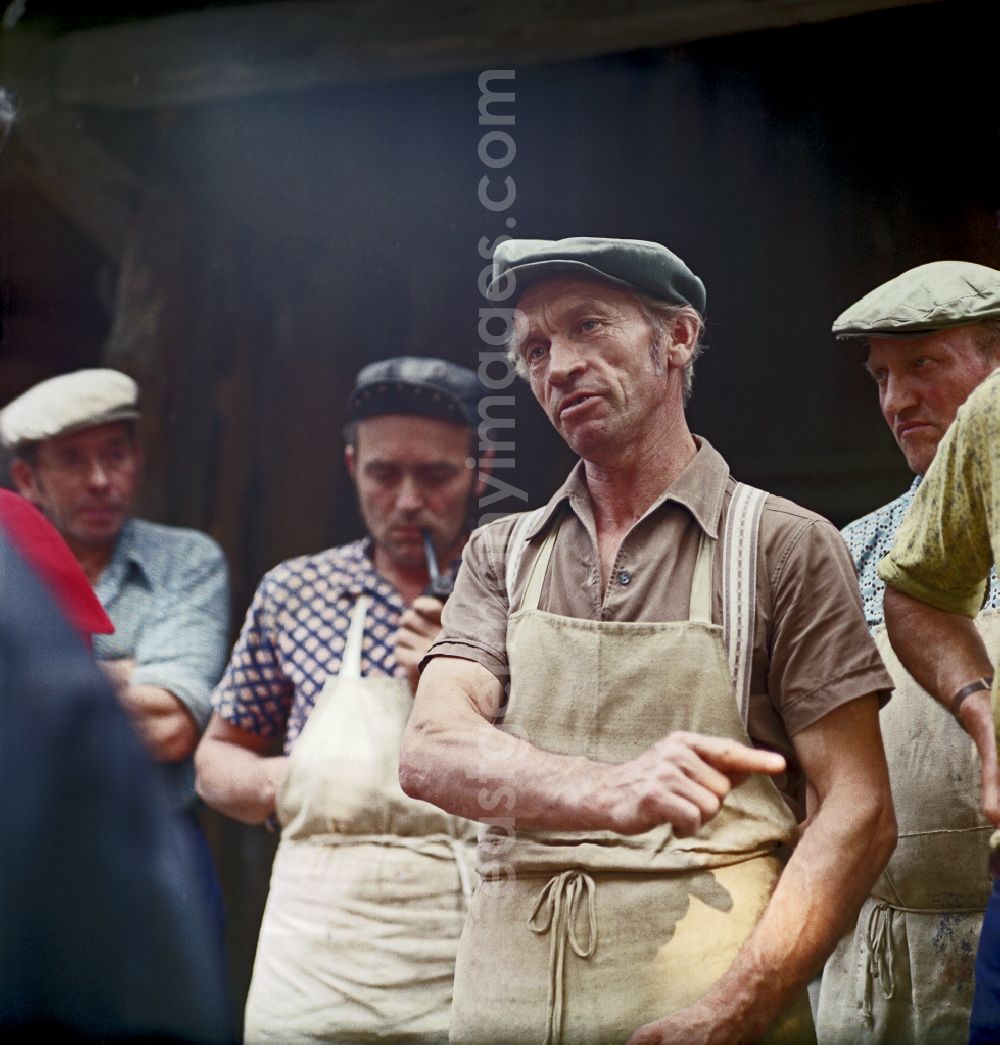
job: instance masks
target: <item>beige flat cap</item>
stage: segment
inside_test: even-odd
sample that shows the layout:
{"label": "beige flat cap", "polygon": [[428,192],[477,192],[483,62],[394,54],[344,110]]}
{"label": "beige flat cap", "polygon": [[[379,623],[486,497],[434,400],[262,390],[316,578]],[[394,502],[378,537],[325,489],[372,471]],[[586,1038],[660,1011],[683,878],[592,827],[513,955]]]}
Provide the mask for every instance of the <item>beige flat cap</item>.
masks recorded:
{"label": "beige flat cap", "polygon": [[846,310],[835,320],[832,330],[837,339],[881,337],[907,337],[946,328],[965,325],[1000,316],[1000,271],[975,263],[948,260],[929,263],[911,269],[875,288]]}
{"label": "beige flat cap", "polygon": [[0,413],[0,444],[9,449],[102,424],[138,418],[138,387],[135,381],[123,373],[110,369],[96,368],[68,373],[40,382],[9,403]]}

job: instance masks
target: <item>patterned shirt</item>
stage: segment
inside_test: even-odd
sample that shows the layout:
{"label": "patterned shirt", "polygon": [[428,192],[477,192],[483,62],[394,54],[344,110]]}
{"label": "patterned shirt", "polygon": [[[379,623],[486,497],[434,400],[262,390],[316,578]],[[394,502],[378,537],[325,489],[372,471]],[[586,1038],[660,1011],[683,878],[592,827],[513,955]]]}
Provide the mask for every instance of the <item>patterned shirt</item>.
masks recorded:
{"label": "patterned shirt", "polygon": [[972,392],[944,437],[888,555],[880,562],[879,577],[908,594],[943,611],[974,617],[980,609],[992,565],[1000,556],[1000,372],[995,372]]}
{"label": "patterned shirt", "polygon": [[[841,531],[854,561],[863,600],[865,616],[871,630],[884,623],[883,602],[885,583],[878,575],[878,563],[890,550],[897,532],[921,482],[921,477],[917,476],[911,486],[899,497],[873,512],[850,523]],[[991,589],[983,608],[994,608],[1000,604],[1000,591],[995,572],[991,572]]]}
{"label": "patterned shirt", "polygon": [[[223,552],[212,538],[197,531],[133,519],[126,522],[109,563],[94,590],[115,626],[115,634],[94,636],[94,653],[98,660],[132,659],[137,663],[131,678],[132,684],[156,686],[170,691],[191,713],[202,730],[210,714],[210,693],[222,670],[228,643],[229,594],[227,567]],[[160,764],[181,807],[194,801],[194,773],[191,758],[179,763]]]}
{"label": "patterned shirt", "polygon": [[328,676],[339,674],[352,610],[359,595],[370,594],[373,601],[367,613],[362,651],[362,676],[396,676],[395,639],[404,604],[392,583],[376,571],[371,556],[371,540],[367,538],[311,555],[287,560],[266,574],[258,587],[223,678],[212,696],[212,706],[223,720],[260,736],[283,736],[285,754],[291,750]]}

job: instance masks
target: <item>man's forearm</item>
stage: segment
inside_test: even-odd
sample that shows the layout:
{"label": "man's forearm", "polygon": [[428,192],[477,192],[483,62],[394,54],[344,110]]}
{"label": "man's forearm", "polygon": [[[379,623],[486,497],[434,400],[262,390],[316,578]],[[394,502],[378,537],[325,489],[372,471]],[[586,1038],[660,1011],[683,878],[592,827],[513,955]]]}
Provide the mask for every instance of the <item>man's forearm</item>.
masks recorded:
{"label": "man's forearm", "polygon": [[862,902],[894,849],[896,830],[889,782],[878,724],[878,704],[874,693],[843,704],[792,738],[801,764],[812,787],[816,810],[787,864],[761,918],[726,974],[697,1002],[637,1031],[635,1045],[681,1042],[730,1044],[757,1041],[815,974],[855,918]]}
{"label": "man's forearm", "polygon": [[[995,710],[990,705],[990,694],[980,690],[969,691],[969,684],[994,674],[994,669],[978,629],[972,619],[938,610],[887,585],[884,604],[888,634],[894,650],[904,666],[925,689],[950,712],[957,714],[960,723],[973,739],[980,758],[982,807],[987,819],[1000,826],[1000,768],[997,763]],[[964,690],[965,698],[956,710],[956,695]]]}
{"label": "man's forearm", "polygon": [[[852,922],[895,846],[895,822],[890,805],[874,803],[861,809],[855,801],[826,802],[804,834],[783,872],[765,913],[728,971],[697,1005],[713,1023],[717,1036],[710,1041],[756,1041],[815,975]],[[727,1014],[720,1023],[719,1013]]]}
{"label": "man's forearm", "polygon": [[992,674],[993,669],[982,639],[973,621],[967,617],[939,610],[887,585],[884,600],[886,627],[893,649],[903,665],[923,688],[951,712],[956,693],[971,681]]}
{"label": "man's forearm", "polygon": [[[406,793],[436,805],[453,814],[476,820],[492,815],[516,817],[518,825],[527,829],[581,829],[580,813],[585,801],[580,789],[589,768],[597,768],[585,759],[542,752],[526,741],[496,728],[468,699],[464,692],[449,682],[436,680],[436,664],[432,661],[421,684],[421,694],[429,687],[434,687],[434,715],[423,715],[425,705],[418,702],[412,713],[401,751],[400,781]],[[479,705],[497,703],[495,695],[482,692]],[[492,680],[483,677],[484,688],[489,688]]]}
{"label": "man's forearm", "polygon": [[131,681],[136,667],[135,659],[121,658],[100,661],[99,665],[114,685],[117,695],[149,753],[155,761],[171,763],[181,761],[194,753],[199,737],[198,725],[189,709],[169,690],[163,687],[149,684],[133,685]]}
{"label": "man's forearm", "polygon": [[288,757],[282,756],[263,756],[226,742],[205,737],[196,753],[197,787],[198,794],[207,805],[232,818],[248,824],[261,824],[275,812],[275,800],[287,770]]}
{"label": "man's forearm", "polygon": [[189,710],[168,690],[153,685],[128,685],[119,691],[119,697],[150,754],[157,761],[170,763],[182,761],[193,753],[197,745],[199,734],[198,726]]}
{"label": "man's forearm", "polygon": [[786,764],[779,755],[742,746],[733,740],[678,732],[658,741],[636,758],[620,764],[601,763],[581,756],[550,753],[496,728],[491,720],[499,704],[499,683],[483,668],[458,669],[458,682],[444,659],[430,663],[421,684],[403,743],[399,779],[406,793],[473,821],[502,816],[526,830],[608,830],[632,835],[669,822],[678,834],[691,835],[716,813],[729,790],[749,772],[781,772]]}

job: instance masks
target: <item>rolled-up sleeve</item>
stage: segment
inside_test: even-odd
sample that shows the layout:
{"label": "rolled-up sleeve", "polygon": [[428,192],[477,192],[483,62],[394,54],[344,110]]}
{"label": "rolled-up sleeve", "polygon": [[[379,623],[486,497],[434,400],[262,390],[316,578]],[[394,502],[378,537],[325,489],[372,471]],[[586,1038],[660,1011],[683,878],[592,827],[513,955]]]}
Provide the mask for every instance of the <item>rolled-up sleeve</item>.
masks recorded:
{"label": "rolled-up sleeve", "polygon": [[947,432],[888,553],[879,563],[878,574],[887,584],[939,610],[974,618],[982,605],[995,552],[992,522],[1000,518],[997,502],[1000,492],[1000,382],[996,373],[972,394]]}
{"label": "rolled-up sleeve", "polygon": [[840,706],[875,692],[883,702],[889,698],[893,685],[866,624],[852,560],[840,533],[827,521],[815,517],[795,529],[781,555],[775,557],[772,580],[773,608],[767,688],[791,737]]}
{"label": "rolled-up sleeve", "polygon": [[248,609],[241,631],[222,678],[212,695],[212,708],[221,718],[243,730],[262,736],[283,736],[288,722],[294,694],[294,685],[287,676],[276,642],[276,601],[281,589],[274,581],[272,572],[263,578]]}
{"label": "rolled-up sleeve", "polygon": [[155,591],[155,603],[141,632],[134,654],[136,665],[131,680],[132,685],[149,685],[168,690],[190,711],[202,730],[211,714],[210,694],[225,665],[228,640],[229,608],[229,586],[226,560],[219,546],[204,534],[193,535],[183,554],[176,557],[166,583]]}
{"label": "rolled-up sleeve", "polygon": [[506,682],[508,671],[506,636],[509,604],[503,567],[513,523],[509,518],[492,523],[473,532],[465,547],[453,592],[445,606],[442,616],[442,631],[421,664],[422,668],[432,658],[438,656],[452,656],[474,661],[482,665],[502,682]]}

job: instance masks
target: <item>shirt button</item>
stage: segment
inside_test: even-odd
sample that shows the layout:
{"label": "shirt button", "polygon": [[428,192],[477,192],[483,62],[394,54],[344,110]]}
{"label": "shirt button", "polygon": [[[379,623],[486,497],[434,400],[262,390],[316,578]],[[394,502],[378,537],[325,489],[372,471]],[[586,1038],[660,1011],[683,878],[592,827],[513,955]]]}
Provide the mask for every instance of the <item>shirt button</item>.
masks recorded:
{"label": "shirt button", "polygon": [[631,574],[627,571],[622,571],[619,575],[618,580],[621,585],[625,586],[629,584],[631,579]]}

